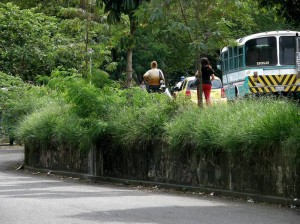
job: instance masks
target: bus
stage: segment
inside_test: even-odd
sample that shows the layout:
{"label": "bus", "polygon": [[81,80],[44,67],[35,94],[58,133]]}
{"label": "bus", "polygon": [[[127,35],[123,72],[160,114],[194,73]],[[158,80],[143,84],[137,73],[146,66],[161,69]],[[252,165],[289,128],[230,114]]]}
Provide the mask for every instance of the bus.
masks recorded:
{"label": "bus", "polygon": [[223,48],[220,55],[220,62],[224,87],[228,100],[231,100],[251,94],[256,94],[256,95],[272,93],[272,94],[291,95],[299,97],[300,93],[300,31],[271,31],[250,35],[236,40],[236,45]]}

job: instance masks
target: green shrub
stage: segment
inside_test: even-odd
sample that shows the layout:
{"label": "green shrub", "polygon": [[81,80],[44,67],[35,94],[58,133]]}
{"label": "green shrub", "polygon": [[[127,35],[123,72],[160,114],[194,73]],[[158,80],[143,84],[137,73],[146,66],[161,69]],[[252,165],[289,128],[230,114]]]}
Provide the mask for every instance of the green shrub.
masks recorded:
{"label": "green shrub", "polygon": [[11,101],[4,114],[4,122],[14,124],[18,131],[18,137],[25,142],[31,142],[35,144],[52,144],[56,146],[65,145],[83,150],[102,139],[108,139],[112,143],[111,147],[146,149],[152,148],[162,144],[176,151],[192,150],[199,152],[219,151],[251,153],[261,150],[279,150],[292,151],[299,155],[299,106],[290,101],[279,99],[259,98],[237,101],[233,103],[200,109],[194,104],[178,100],[174,101],[162,94],[149,94],[139,88],[133,88],[121,90],[112,86],[104,86],[100,89],[75,74],[65,76],[59,72],[56,76],[51,78],[47,87],[32,87],[23,93],[23,97]]}
{"label": "green shrub", "polygon": [[172,118],[177,107],[176,103],[163,94],[149,94],[145,91],[136,88],[122,91],[121,95],[127,99],[115,107],[116,110],[110,115],[109,122],[110,132],[113,137],[115,142],[125,148],[142,148],[159,144],[163,141],[164,130],[165,124]]}
{"label": "green shrub", "polygon": [[17,137],[26,144],[41,145],[50,145],[54,147],[63,145],[75,149],[85,150],[89,148],[101,134],[105,131],[106,123],[101,121],[92,121],[86,118],[86,119],[81,118],[71,110],[71,106],[60,102],[53,102],[25,117],[18,127]]}
{"label": "green shrub", "polygon": [[6,141],[7,138],[13,138],[13,129],[18,118],[18,114],[13,114],[13,110],[12,110],[10,105],[23,96],[27,88],[27,85],[18,77],[16,77],[0,72],[0,131],[1,141],[4,140]]}
{"label": "green shrub", "polygon": [[225,130],[221,132],[220,145],[228,150],[239,150],[244,148],[246,150],[254,150],[270,148],[278,148],[282,142],[289,138],[292,130],[298,123],[297,118],[299,112],[299,108],[291,102],[284,100],[279,100],[267,98],[261,98],[257,99],[254,99],[242,101],[232,104],[228,112],[232,114],[225,116],[229,119],[224,123]]}
{"label": "green shrub", "polygon": [[[166,130],[170,145],[175,150],[183,150],[188,148],[192,148],[199,151],[205,151],[220,149],[227,151],[241,151],[248,152],[258,150],[264,150],[270,148],[277,149],[283,147],[283,144],[291,143],[300,139],[298,134],[296,134],[299,129],[299,107],[295,104],[286,100],[280,100],[265,98],[243,100],[221,107],[214,107],[201,110],[197,108],[189,108],[166,126]],[[297,144],[293,146],[299,148]]]}

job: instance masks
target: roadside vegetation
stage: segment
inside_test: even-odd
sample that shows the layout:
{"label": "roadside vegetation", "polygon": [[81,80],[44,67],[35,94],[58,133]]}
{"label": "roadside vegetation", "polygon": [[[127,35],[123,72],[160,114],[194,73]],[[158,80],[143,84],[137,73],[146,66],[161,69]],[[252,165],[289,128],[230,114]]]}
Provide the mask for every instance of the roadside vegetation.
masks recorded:
{"label": "roadside vegetation", "polygon": [[[64,147],[85,151],[100,141],[110,142],[112,148],[135,149],[145,150],[163,145],[174,151],[194,150],[200,153],[218,150],[252,152],[265,149],[286,150],[300,151],[300,143],[299,105],[287,100],[267,98],[240,100],[226,106],[213,107],[201,110],[188,102],[171,100],[163,95],[151,94],[141,90],[138,85],[152,60],[157,60],[160,68],[164,71],[169,85],[174,84],[181,76],[194,74],[196,58],[200,55],[210,56],[215,67],[219,49],[239,37],[256,32],[285,29],[297,29],[295,23],[289,23],[276,15],[277,8],[261,8],[258,1],[197,1],[191,0],[187,1],[54,1],[12,1],[6,0],[0,2],[0,100],[1,138],[13,139],[22,144],[45,145],[49,148]],[[118,5],[117,12],[109,4],[113,2]],[[133,31],[130,24],[136,26]]]}
{"label": "roadside vegetation", "polygon": [[252,98],[233,102],[227,105],[219,105],[209,108],[200,109],[191,103],[183,101],[175,101],[162,94],[149,94],[139,88],[133,88],[121,90],[113,84],[100,89],[90,84],[76,74],[68,77],[61,77],[56,73],[46,86],[28,86],[22,87],[22,97],[17,93],[6,108],[2,108],[2,121],[9,132],[20,143],[51,148],[66,147],[75,150],[87,150],[99,141],[109,142],[111,148],[146,150],[158,148],[162,145],[167,149],[177,152],[193,151],[197,153],[207,153],[220,151],[246,154],[251,154],[266,150],[268,151],[285,150],[287,154],[292,153],[300,154],[300,121],[299,117],[300,109],[298,104],[283,98]]}
{"label": "roadside vegetation", "polygon": [[217,106],[201,110],[198,108],[189,108],[166,125],[166,131],[172,149],[179,150],[191,148],[203,152],[213,151],[222,149],[229,152],[234,151],[254,152],[259,150],[270,149],[281,149],[300,150],[299,139],[300,124],[299,115],[300,110],[298,105],[286,99],[266,98],[252,98],[237,101],[224,106]]}

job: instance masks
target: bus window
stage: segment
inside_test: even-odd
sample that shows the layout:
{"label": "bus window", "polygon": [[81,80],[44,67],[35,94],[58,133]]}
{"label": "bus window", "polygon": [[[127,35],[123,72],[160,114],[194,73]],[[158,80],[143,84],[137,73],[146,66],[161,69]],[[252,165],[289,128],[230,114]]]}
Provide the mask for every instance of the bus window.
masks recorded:
{"label": "bus window", "polygon": [[225,51],[223,54],[223,58],[224,56],[223,61],[223,68],[226,73],[228,70],[228,51]]}
{"label": "bus window", "polygon": [[238,49],[238,68],[242,68],[243,66],[243,49],[244,48],[240,47]]}
{"label": "bus window", "polygon": [[246,57],[246,66],[257,66],[276,65],[277,63],[276,37],[267,37],[266,38],[262,38],[250,40],[245,43]]}
{"label": "bus window", "polygon": [[234,49],[234,68],[236,71],[239,67],[238,62],[238,55],[239,57],[238,52],[238,48],[236,47],[232,48]]}
{"label": "bus window", "polygon": [[234,70],[234,48],[233,47],[229,47],[228,51],[229,53],[229,71]]}
{"label": "bus window", "polygon": [[294,65],[295,63],[295,48],[296,46],[295,37],[289,36],[283,36],[285,37],[280,37],[279,42],[279,46],[280,64],[283,65]]}

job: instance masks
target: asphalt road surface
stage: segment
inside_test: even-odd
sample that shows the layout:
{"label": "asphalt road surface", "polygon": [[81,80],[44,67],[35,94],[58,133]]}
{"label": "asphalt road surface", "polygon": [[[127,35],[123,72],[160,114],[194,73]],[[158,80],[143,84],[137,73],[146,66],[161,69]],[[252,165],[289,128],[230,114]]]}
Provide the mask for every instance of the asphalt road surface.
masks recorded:
{"label": "asphalt road surface", "polygon": [[180,223],[185,224],[280,224],[300,224],[300,215],[297,210],[270,205],[237,201],[209,196],[200,196],[163,192],[158,190],[135,187],[128,187],[105,184],[94,183],[78,180],[38,174],[23,170],[16,171],[14,167],[23,160],[23,149],[16,147],[0,146],[0,224],[79,224],[98,223],[119,224],[123,223],[168,224]]}

